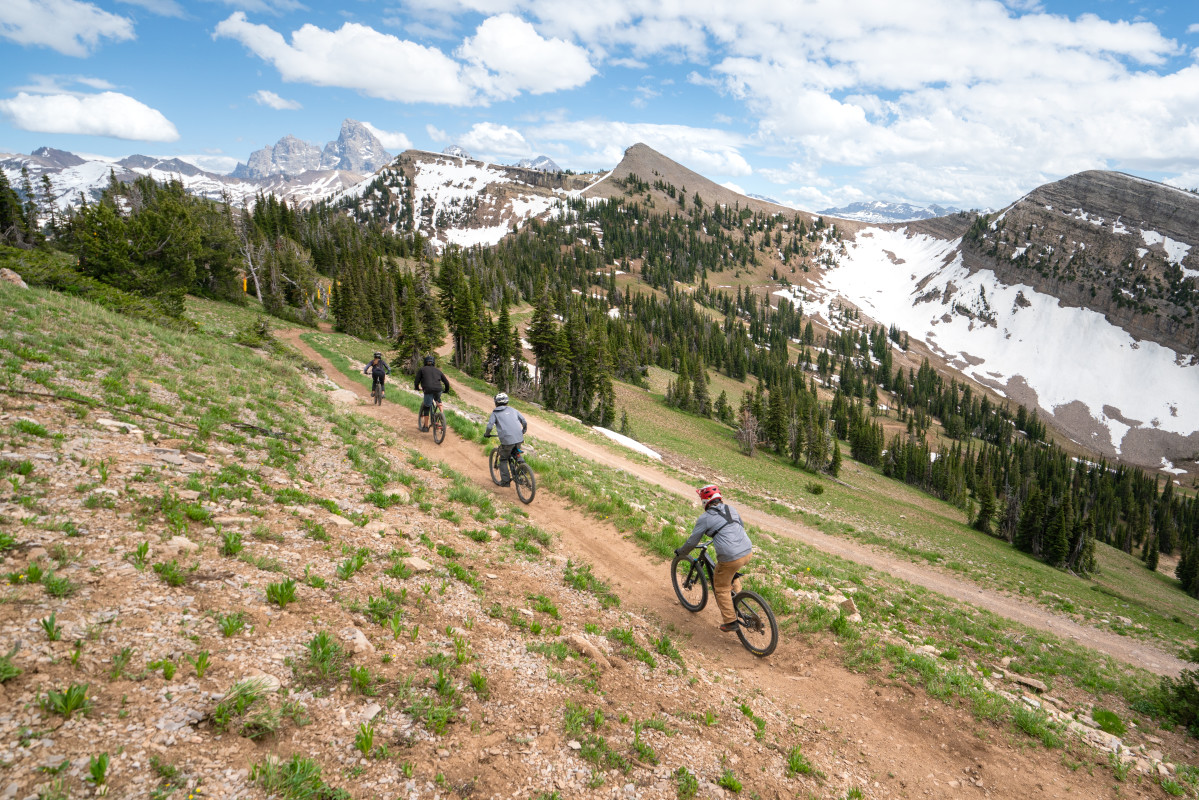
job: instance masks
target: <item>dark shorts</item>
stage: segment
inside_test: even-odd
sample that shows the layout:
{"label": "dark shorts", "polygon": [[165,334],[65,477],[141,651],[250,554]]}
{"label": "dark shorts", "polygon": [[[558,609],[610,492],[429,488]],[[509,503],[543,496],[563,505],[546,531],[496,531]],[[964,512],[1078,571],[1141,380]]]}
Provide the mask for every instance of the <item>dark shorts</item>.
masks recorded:
{"label": "dark shorts", "polygon": [[431,408],[436,403],[441,403],[442,390],[439,389],[434,391],[425,391],[422,403],[422,408],[425,409]]}

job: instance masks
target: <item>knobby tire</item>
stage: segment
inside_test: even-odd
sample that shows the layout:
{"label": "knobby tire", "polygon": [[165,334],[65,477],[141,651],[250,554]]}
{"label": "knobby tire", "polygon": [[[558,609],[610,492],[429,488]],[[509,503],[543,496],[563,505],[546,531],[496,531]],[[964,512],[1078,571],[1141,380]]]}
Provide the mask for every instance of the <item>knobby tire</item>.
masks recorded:
{"label": "knobby tire", "polygon": [[441,444],[445,437],[446,433],[446,424],[444,416],[440,410],[434,410],[431,417],[432,423],[433,439],[436,444]]}
{"label": "knobby tire", "polygon": [[494,484],[498,485],[502,483],[499,468],[499,457],[500,449],[499,446],[492,450],[489,459],[490,474]]}
{"label": "knobby tire", "polygon": [[534,473],[528,465],[522,461],[517,461],[512,467],[512,479],[515,485],[517,495],[521,502],[527,505],[533,501],[536,491],[536,481]]}
{"label": "knobby tire", "polygon": [[692,612],[697,612],[705,608],[708,598],[708,588],[706,576],[699,562],[687,556],[676,556],[671,564],[672,576],[672,582],[675,593],[683,607]]}
{"label": "knobby tire", "polygon": [[778,642],[778,625],[768,603],[755,592],[744,590],[733,596],[734,609],[738,623],[737,634],[744,647],[757,657],[765,657],[774,652]]}

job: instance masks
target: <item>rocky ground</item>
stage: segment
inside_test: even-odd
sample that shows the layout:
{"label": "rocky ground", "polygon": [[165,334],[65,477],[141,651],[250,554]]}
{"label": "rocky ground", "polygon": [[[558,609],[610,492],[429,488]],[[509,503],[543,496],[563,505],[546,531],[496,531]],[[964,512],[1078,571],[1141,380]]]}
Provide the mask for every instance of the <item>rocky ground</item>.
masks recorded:
{"label": "rocky ground", "polygon": [[[890,678],[856,675],[830,658],[829,643],[802,650],[789,641],[772,660],[758,661],[710,630],[706,617],[679,617],[703,631],[692,642],[667,618],[674,600],[642,606],[638,569],[663,593],[660,569],[623,544],[616,550],[635,579],[617,588],[618,606],[590,576],[596,546],[574,538],[589,522],[545,493],[527,510],[393,440],[385,486],[367,445],[396,434],[373,423],[304,411],[311,436],[300,455],[263,438],[229,433],[205,446],[156,434],[66,404],[10,400],[6,408],[0,529],[6,537],[0,629],[9,657],[0,696],[0,798],[113,797],[335,797],[334,786],[354,797],[574,797],[783,796],[874,797],[953,793],[1114,796],[1158,791],[1137,773],[1159,770],[1147,750],[1131,754],[1128,783],[1115,783],[1100,752],[1079,744],[1061,760],[1097,765],[1076,772],[1046,752]],[[88,781],[102,753],[109,758],[102,782]]]}

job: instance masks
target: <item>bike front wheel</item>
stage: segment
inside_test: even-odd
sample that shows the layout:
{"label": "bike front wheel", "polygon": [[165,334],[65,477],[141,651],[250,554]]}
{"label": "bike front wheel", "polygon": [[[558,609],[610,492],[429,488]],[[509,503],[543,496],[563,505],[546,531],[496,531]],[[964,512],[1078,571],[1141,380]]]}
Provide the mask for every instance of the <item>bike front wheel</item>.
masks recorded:
{"label": "bike front wheel", "polygon": [[433,439],[436,444],[441,444],[445,437],[446,433],[446,423],[443,411],[437,410],[432,413],[432,427]]}
{"label": "bike front wheel", "polygon": [[705,608],[708,598],[708,588],[706,578],[699,562],[687,556],[676,556],[671,565],[672,575],[672,582],[675,593],[683,607],[692,612],[697,612]]}
{"label": "bike front wheel", "polygon": [[502,483],[499,469],[500,451],[499,446],[492,450],[489,459],[489,466],[491,478],[496,486]]}
{"label": "bike front wheel", "polygon": [[778,642],[778,625],[769,604],[757,593],[745,590],[734,596],[733,603],[738,625],[737,634],[744,647],[756,656],[765,657],[774,652]]}
{"label": "bike front wheel", "polygon": [[382,401],[382,390],[376,385],[372,390],[372,395],[373,401],[375,405],[380,405]]}
{"label": "bike front wheel", "polygon": [[517,495],[521,502],[525,504],[531,503],[536,493],[536,481],[534,473],[528,465],[522,461],[517,461],[513,469],[512,479],[515,485]]}

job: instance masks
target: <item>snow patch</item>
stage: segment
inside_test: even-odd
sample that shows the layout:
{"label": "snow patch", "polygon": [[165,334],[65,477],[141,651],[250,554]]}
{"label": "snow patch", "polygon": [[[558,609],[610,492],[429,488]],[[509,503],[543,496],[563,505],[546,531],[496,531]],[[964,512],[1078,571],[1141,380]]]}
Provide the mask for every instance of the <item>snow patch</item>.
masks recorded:
{"label": "snow patch", "polygon": [[661,460],[661,455],[649,448],[631,438],[606,428],[597,426],[593,426],[593,430],[624,446],[657,460]]}
{"label": "snow patch", "polygon": [[[947,241],[899,230],[871,229],[872,235],[846,243],[846,255],[825,273],[823,287],[856,305],[881,324],[895,324],[958,363],[962,371],[1006,394],[1008,380],[1020,377],[1036,393],[1039,406],[1051,410],[1081,400],[1094,419],[1107,427],[1117,451],[1130,427],[1104,415],[1104,406],[1113,407],[1124,419],[1158,421],[1157,429],[1187,436],[1199,428],[1199,365],[1152,341],[1138,341],[1091,310],[1062,307],[1057,299],[1021,284],[1005,285],[989,270],[969,271],[963,266],[959,240]],[[1031,313],[1018,313],[1017,294]],[[921,290],[914,286],[928,276]]]}

